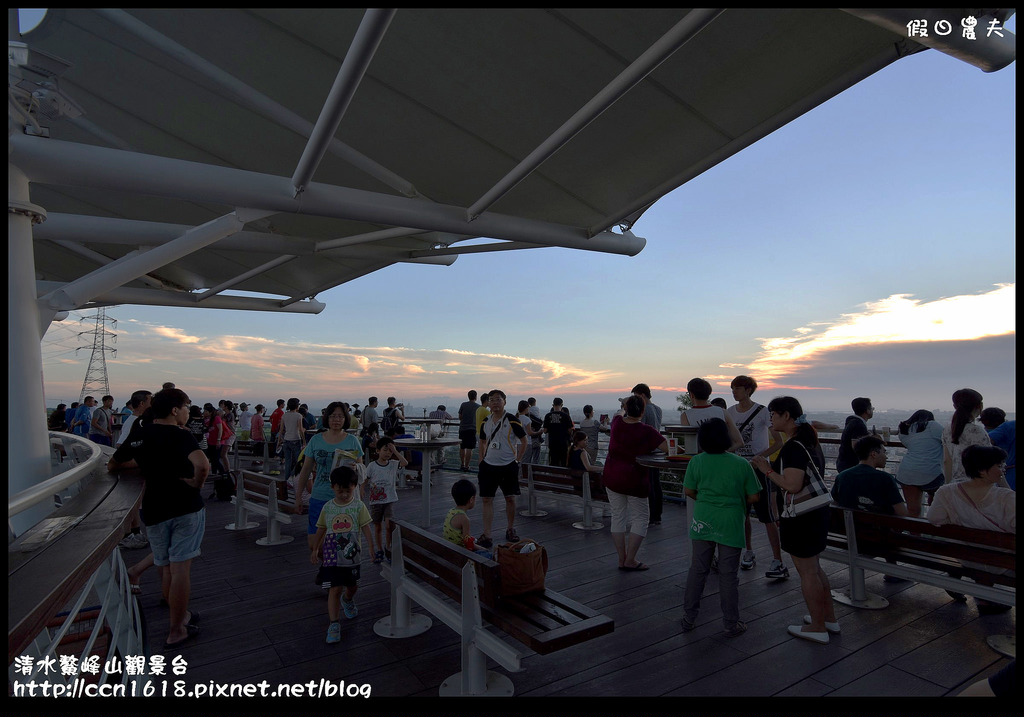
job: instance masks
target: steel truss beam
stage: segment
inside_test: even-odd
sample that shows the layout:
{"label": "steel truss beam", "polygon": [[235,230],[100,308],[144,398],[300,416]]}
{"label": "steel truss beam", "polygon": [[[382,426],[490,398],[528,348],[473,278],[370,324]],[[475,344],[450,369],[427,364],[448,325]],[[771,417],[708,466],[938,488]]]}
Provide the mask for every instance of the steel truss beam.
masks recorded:
{"label": "steel truss beam", "polygon": [[223,237],[241,230],[247,222],[266,216],[265,212],[237,209],[235,211],[198,227],[192,228],[177,239],[152,250],[101,267],[41,297],[40,301],[53,310],[69,310],[81,307],[103,293],[137,279],[199,249],[214,243]]}
{"label": "steel truss beam", "polygon": [[368,9],[362,19],[315,126],[312,131],[292,177],[294,195],[300,194],[311,179],[324,155],[327,151],[341,121],[395,13],[394,9],[388,10]]}
{"label": "steel truss beam", "polygon": [[[217,248],[226,250],[298,256],[307,256],[320,253],[327,257],[335,256],[362,259],[379,258],[401,263],[452,265],[456,257],[446,258],[429,256],[413,257],[413,250],[402,253],[378,247],[359,246],[363,244],[393,238],[401,238],[424,232],[413,229],[391,229],[328,241],[245,230],[217,241]],[[61,241],[146,247],[159,246],[174,240],[192,228],[188,225],[144,221],[86,215],[51,213],[46,223],[36,226],[33,233],[36,240]],[[431,237],[447,243],[469,237],[431,233]],[[335,247],[325,246],[337,241],[342,243]]]}
{"label": "steel truss beam", "polygon": [[10,161],[15,162],[33,182],[57,185],[85,186],[231,206],[255,207],[269,212],[296,213],[500,239],[633,256],[640,252],[647,242],[641,238],[604,231],[593,235],[582,228],[486,212],[469,225],[462,207],[311,182],[298,200],[292,194],[289,178],[217,166],[15,134],[10,139]]}
{"label": "steel truss beam", "polygon": [[[222,87],[240,104],[257,112],[274,122],[307,139],[311,134],[315,125],[217,67],[204,58],[158,32],[123,10],[115,9],[94,9],[96,13],[143,40],[156,50],[164,53]],[[334,155],[408,197],[420,196],[415,187],[409,182],[341,141],[332,138],[328,150]]]}
{"label": "steel truss beam", "polygon": [[598,93],[504,177],[500,180],[467,210],[468,219],[473,220],[495,202],[511,190],[581,131],[634,87],[640,83],[657,67],[722,13],[724,9],[696,9],[691,11]]}
{"label": "steel truss beam", "polygon": [[[205,308],[264,311],[291,313],[320,313],[326,305],[316,300],[302,301],[290,299],[278,299],[219,295],[199,303],[200,294],[185,292],[172,292],[138,288],[130,288],[122,286],[110,289],[92,298],[82,308],[90,308],[103,305],[130,304],[192,308]],[[65,285],[61,282],[43,281],[36,281],[36,290],[38,295],[43,296],[58,291]]]}

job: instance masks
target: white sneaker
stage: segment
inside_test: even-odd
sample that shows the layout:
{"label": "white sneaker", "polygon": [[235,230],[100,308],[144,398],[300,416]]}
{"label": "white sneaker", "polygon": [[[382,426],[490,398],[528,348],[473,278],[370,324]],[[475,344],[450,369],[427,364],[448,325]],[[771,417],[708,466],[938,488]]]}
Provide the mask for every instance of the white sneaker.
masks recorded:
{"label": "white sneaker", "polygon": [[136,533],[128,536],[121,540],[119,544],[122,548],[129,549],[139,549],[147,547],[149,543],[147,538],[140,533]]}
{"label": "white sneaker", "polygon": [[779,560],[774,558],[768,570],[765,574],[765,577],[771,579],[785,579],[789,577],[789,572],[787,567]]}
{"label": "white sneaker", "polygon": [[752,570],[756,562],[756,558],[754,552],[751,550],[747,550],[742,557],[740,563],[740,568],[743,570]]}

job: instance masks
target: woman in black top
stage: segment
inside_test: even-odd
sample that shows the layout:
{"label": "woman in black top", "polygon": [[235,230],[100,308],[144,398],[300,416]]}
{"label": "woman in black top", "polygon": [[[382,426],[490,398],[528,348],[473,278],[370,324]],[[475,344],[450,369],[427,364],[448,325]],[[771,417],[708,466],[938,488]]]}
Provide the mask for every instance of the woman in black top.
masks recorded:
{"label": "woman in black top", "polygon": [[172,648],[183,644],[199,632],[195,624],[199,616],[188,611],[191,561],[198,555],[205,528],[205,510],[200,491],[210,471],[210,464],[190,431],[184,429],[190,417],[190,400],[181,389],[165,389],[152,396],[153,419],[143,425],[135,438],[123,442],[108,462],[108,471],[137,465],[146,482],[141,514],[153,550],[154,562],[160,569],[164,596],[169,605],[169,630],[165,648]]}
{"label": "woman in black top", "polygon": [[54,431],[65,431],[66,415],[66,404],[60,403],[50,416],[48,422],[48,429]]}
{"label": "woman in black top", "polygon": [[[823,644],[829,643],[829,633],[840,633],[840,627],[835,615],[828,578],[820,565],[818,556],[825,548],[829,524],[829,506],[825,505],[792,518],[781,518],[779,522],[781,548],[790,553],[801,579],[801,590],[810,614],[804,617],[805,625],[789,626],[788,631],[796,637]],[[787,438],[775,461],[771,463],[763,456],[754,457],[752,464],[786,492],[798,493],[807,483],[812,461],[819,474],[823,476],[824,466],[815,431],[803,413],[800,403],[794,397],[777,397],[768,404],[772,430],[781,431]]]}
{"label": "woman in black top", "polygon": [[591,463],[587,449],[587,443],[588,439],[587,434],[582,431],[578,430],[573,434],[572,443],[572,447],[569,452],[568,467],[574,470],[600,472],[601,468]]}

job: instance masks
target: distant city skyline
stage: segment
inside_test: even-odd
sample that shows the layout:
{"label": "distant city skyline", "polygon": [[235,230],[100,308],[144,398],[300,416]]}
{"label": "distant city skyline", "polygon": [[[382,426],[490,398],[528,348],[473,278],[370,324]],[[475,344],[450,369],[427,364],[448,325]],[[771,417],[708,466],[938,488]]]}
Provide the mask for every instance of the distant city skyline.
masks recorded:
{"label": "distant city skyline", "polygon": [[[426,396],[458,396],[499,386],[511,397],[535,395],[543,407],[556,394],[581,405],[612,406],[637,382],[647,382],[662,408],[672,407],[690,378],[703,375],[731,403],[728,381],[738,373],[753,375],[760,384],[755,400],[791,393],[810,411],[844,411],[854,396],[870,396],[879,407],[949,408],[952,391],[969,386],[1008,412],[1015,411],[1015,64],[991,74],[930,49],[899,60],[660,199],[639,219],[632,231],[648,240],[644,251],[632,258],[555,248],[465,255],[450,267],[395,265],[319,294],[327,308],[318,316],[133,306],[109,307],[118,324],[117,356],[107,360],[112,393],[120,406],[132,390],[174,380],[196,400],[268,401],[297,395],[312,406],[334,398],[362,404],[368,395],[395,395],[410,403]],[[53,324],[43,339],[46,405],[77,400],[89,358],[87,346],[76,353],[79,311],[68,322]]]}

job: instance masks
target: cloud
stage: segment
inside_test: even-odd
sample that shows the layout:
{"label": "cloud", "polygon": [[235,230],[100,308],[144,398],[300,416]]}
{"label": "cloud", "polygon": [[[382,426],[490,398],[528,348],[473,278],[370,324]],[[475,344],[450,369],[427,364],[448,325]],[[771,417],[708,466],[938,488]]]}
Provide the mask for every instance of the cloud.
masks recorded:
{"label": "cloud", "polygon": [[792,336],[761,338],[761,352],[746,368],[764,387],[799,389],[829,389],[831,386],[807,385],[800,378],[800,374],[809,372],[821,364],[835,359],[839,350],[854,347],[886,347],[903,344],[968,341],[1015,334],[1015,284],[997,284],[995,289],[981,294],[951,296],[924,303],[909,294],[895,294],[880,300],[863,304],[863,311],[845,314],[832,321],[817,322],[795,329]]}
{"label": "cloud", "polygon": [[[246,397],[265,386],[274,386],[274,391],[294,395],[324,394],[346,397],[362,393],[400,393],[409,398],[454,392],[463,393],[467,386],[484,390],[498,386],[509,392],[538,392],[571,389],[602,390],[601,384],[622,374],[613,371],[576,366],[541,357],[475,352],[449,348],[427,349],[398,346],[354,346],[341,343],[311,343],[242,335],[196,335],[180,327],[133,321],[131,334],[118,332],[118,355],[107,359],[112,370],[111,381],[125,382],[125,389],[171,380],[194,390],[213,393],[217,399]],[[73,367],[82,365],[81,361],[68,362],[67,370],[56,361],[47,361],[44,367],[47,385],[73,384]]]}
{"label": "cloud", "polygon": [[158,336],[169,338],[184,344],[195,344],[201,341],[200,337],[187,335],[183,330],[174,327],[158,326],[152,328],[152,332]]}

